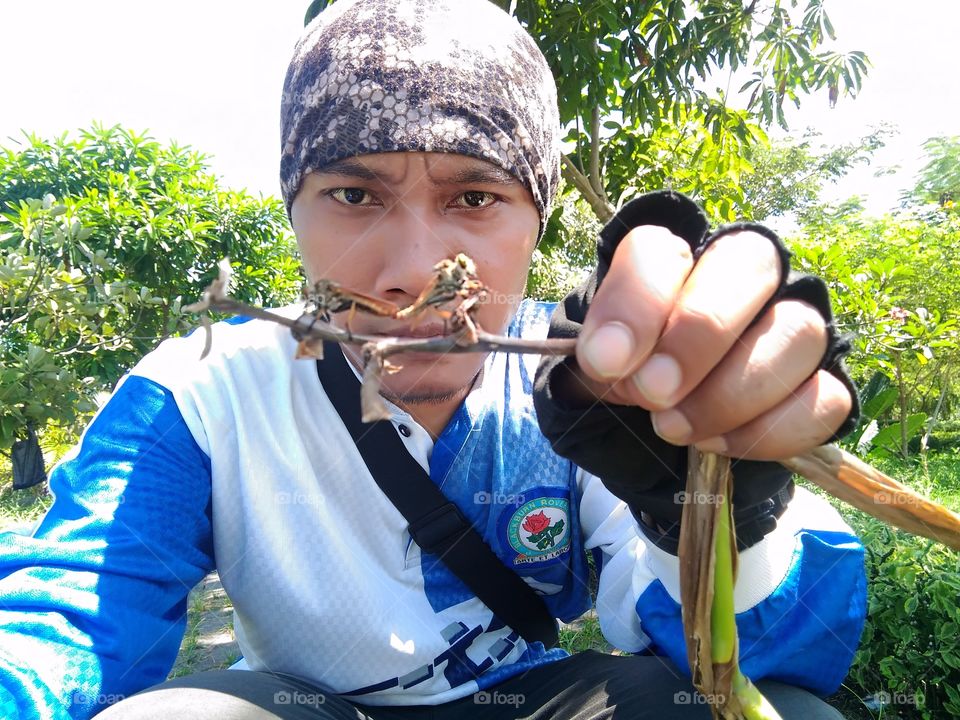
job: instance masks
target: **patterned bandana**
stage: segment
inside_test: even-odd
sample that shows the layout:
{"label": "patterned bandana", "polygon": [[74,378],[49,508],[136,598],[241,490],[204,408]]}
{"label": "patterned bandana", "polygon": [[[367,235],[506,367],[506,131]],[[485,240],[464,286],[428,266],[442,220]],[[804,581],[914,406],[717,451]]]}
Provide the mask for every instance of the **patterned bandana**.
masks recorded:
{"label": "patterned bandana", "polygon": [[490,161],[512,174],[529,189],[540,215],[540,236],[559,180],[559,121],[555,83],[545,59],[531,38],[514,19],[487,0],[340,0],[322,12],[304,31],[287,71],[281,105],[281,188],[288,213],[305,175],[339,160],[365,154],[400,151],[449,152]]}

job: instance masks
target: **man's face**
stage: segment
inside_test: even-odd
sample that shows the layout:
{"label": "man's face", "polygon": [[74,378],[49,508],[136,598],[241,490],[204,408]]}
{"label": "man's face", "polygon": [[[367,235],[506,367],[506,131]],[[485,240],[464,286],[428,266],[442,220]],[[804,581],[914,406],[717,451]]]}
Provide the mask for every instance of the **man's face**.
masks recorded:
{"label": "man's face", "polygon": [[[307,176],[292,204],[291,217],[310,283],[324,277],[351,289],[404,306],[410,305],[434,276],[433,265],[463,252],[475,261],[479,278],[491,289],[488,300],[480,305],[475,317],[483,329],[496,334],[504,331],[521,299],[539,226],[539,215],[529,192],[517,179],[491,163],[455,154],[398,152],[362,156],[343,160]],[[384,377],[382,392],[388,399],[410,403],[435,403],[450,399],[471,382],[483,363],[484,353],[423,354],[394,355],[392,362],[403,366],[401,371]],[[442,319],[431,311],[407,323],[357,312],[350,324],[353,332],[366,334],[430,336],[443,333]],[[333,316],[336,326],[344,326],[348,312]],[[348,353],[357,359],[359,347],[345,346]]]}

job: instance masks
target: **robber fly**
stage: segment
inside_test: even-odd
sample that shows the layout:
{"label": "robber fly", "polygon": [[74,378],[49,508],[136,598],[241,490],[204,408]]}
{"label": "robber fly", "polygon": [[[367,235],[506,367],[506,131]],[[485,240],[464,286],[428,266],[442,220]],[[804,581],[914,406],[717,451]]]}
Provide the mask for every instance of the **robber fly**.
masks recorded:
{"label": "robber fly", "polygon": [[[478,278],[475,264],[467,255],[460,253],[453,259],[445,259],[434,265],[435,276],[411,305],[397,312],[396,317],[400,319],[416,316],[429,307],[436,308],[458,298],[464,299],[472,295],[483,293],[486,288]],[[451,313],[445,313],[446,317]]]}
{"label": "robber fly", "polygon": [[376,298],[357,291],[347,289],[330,280],[321,279],[308,291],[305,287],[304,296],[306,304],[306,312],[325,322],[330,322],[330,314],[351,310],[350,320],[357,310],[384,317],[393,317],[399,309],[394,303]]}
{"label": "robber fly", "polygon": [[[350,313],[345,324],[345,329],[350,333],[350,324],[357,310],[384,317],[394,317],[399,309],[397,305],[388,301],[381,300],[357,291],[347,289],[328,279],[321,279],[310,288],[305,287],[303,293],[305,304],[304,315],[311,316],[308,332],[317,320],[330,323],[332,314],[349,310]],[[322,358],[322,340],[311,339],[300,333],[294,333],[299,341],[297,357],[309,356]]]}

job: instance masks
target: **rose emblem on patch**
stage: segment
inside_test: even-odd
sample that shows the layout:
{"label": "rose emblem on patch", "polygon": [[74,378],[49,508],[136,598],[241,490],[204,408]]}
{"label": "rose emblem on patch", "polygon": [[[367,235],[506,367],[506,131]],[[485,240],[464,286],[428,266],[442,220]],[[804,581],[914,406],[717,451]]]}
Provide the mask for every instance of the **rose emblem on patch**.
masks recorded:
{"label": "rose emblem on patch", "polygon": [[566,498],[550,497],[540,497],[525,503],[515,510],[508,525],[508,535],[511,546],[519,554],[513,561],[518,564],[543,561],[555,558],[569,550],[569,503]]}

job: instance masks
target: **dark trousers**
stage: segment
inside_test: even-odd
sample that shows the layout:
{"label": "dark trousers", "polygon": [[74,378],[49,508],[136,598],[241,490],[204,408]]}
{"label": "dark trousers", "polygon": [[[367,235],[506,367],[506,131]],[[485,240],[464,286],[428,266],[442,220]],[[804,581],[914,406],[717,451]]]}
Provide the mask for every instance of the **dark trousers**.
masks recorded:
{"label": "dark trousers", "polygon": [[[117,703],[97,716],[97,720],[340,720],[565,720],[648,719],[709,720],[710,712],[702,697],[695,694],[689,680],[664,658],[652,656],[614,656],[589,650],[510,678],[493,688],[438,706],[373,707],[349,702],[290,675],[238,670],[209,671],[164,682]],[[841,714],[807,691],[772,681],[760,681],[757,685],[785,720],[843,720]]]}

